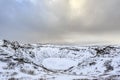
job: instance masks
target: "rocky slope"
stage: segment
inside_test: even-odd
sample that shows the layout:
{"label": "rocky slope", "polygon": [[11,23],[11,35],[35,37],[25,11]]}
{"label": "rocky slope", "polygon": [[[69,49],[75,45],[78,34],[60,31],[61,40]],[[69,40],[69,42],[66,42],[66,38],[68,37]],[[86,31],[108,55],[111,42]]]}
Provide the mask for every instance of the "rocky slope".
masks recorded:
{"label": "rocky slope", "polygon": [[55,45],[31,44],[20,44],[17,42],[11,42],[7,40],[1,40],[0,43],[0,79],[3,80],[79,80],[83,79],[88,80],[96,79],[101,80],[120,80],[120,46],[75,46],[65,46]]}

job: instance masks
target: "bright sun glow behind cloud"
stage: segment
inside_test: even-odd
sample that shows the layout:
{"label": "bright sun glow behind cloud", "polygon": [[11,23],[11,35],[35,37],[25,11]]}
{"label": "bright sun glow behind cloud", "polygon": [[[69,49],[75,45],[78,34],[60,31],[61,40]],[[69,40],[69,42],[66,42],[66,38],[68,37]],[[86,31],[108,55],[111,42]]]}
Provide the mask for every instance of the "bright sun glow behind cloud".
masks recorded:
{"label": "bright sun glow behind cloud", "polygon": [[69,0],[70,7],[71,11],[71,18],[73,19],[77,17],[82,15],[84,10],[84,5],[85,7],[86,0]]}
{"label": "bright sun glow behind cloud", "polygon": [[71,8],[76,9],[81,9],[84,5],[86,1],[87,0],[70,0],[70,4]]}

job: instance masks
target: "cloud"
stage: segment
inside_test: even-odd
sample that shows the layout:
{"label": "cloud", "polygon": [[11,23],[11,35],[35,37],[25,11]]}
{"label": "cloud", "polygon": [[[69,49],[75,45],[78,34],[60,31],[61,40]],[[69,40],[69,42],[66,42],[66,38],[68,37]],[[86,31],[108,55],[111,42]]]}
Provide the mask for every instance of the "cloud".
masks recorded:
{"label": "cloud", "polygon": [[[70,40],[73,39],[73,43],[76,39],[74,37],[77,35],[85,34],[83,35],[87,37],[90,33],[90,35],[97,36],[100,34],[106,35],[106,34],[112,37],[113,35],[112,36],[107,33],[110,33],[119,32],[115,34],[119,34],[120,28],[120,22],[119,24],[120,18],[120,9],[119,11],[120,4],[119,6],[120,1],[118,0],[0,0],[0,38],[3,39],[3,38],[15,40],[20,40],[21,38],[21,42],[23,42],[29,40],[29,42],[50,42],[56,40],[56,42],[63,42],[67,40],[68,36],[72,36],[73,38],[68,39]],[[74,35],[71,33],[75,33]],[[82,39],[83,40],[87,38]],[[101,40],[103,39],[102,37]]]}

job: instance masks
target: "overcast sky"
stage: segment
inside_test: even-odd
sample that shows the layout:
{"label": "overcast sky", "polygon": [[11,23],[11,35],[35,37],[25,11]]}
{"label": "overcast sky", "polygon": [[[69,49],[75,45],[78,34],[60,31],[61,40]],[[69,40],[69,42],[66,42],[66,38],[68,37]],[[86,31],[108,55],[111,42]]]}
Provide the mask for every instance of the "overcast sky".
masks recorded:
{"label": "overcast sky", "polygon": [[95,43],[100,42],[100,43],[104,42],[111,43],[120,43],[120,0],[0,0],[0,39],[16,40],[20,42],[29,43],[79,43],[88,43],[90,42]]}

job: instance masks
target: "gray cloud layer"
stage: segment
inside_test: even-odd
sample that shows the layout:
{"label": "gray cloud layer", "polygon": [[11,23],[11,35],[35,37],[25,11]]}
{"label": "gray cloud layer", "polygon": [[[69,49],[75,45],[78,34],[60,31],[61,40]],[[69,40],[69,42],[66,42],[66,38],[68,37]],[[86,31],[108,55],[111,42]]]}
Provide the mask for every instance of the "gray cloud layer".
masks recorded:
{"label": "gray cloud layer", "polygon": [[[5,38],[7,39],[18,40],[24,42],[39,42],[37,41],[44,42],[55,42],[53,41],[60,42],[64,42],[70,39],[65,39],[70,36],[70,38],[73,42],[77,40],[75,39],[74,38],[77,34],[79,39],[80,37],[79,36],[83,36],[85,33],[87,38],[89,34],[92,36],[98,36],[99,34],[108,35],[108,33],[112,34],[113,32],[119,32],[116,34],[119,34],[120,28],[120,8],[120,0],[0,0],[0,37],[1,39]],[[101,40],[105,37],[99,39],[101,39]],[[111,39],[113,35],[114,36],[113,34],[111,37]],[[94,37],[89,37],[92,38]]]}

